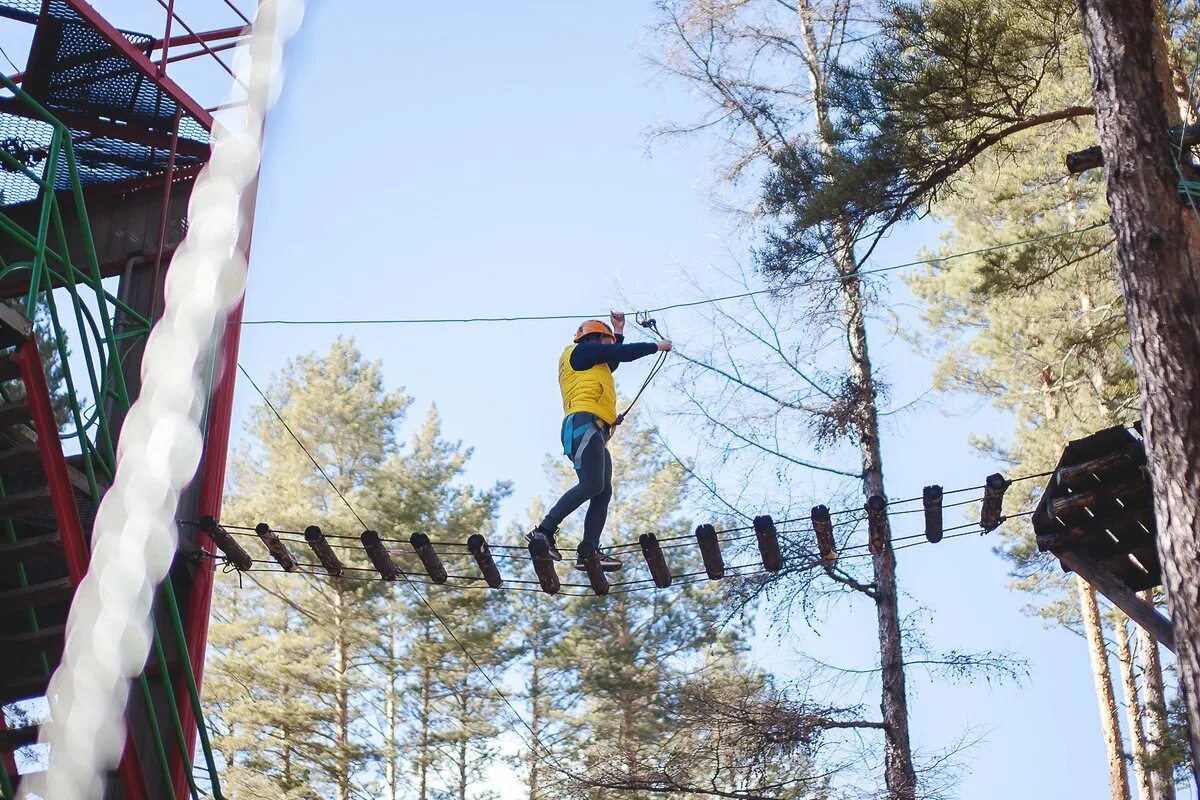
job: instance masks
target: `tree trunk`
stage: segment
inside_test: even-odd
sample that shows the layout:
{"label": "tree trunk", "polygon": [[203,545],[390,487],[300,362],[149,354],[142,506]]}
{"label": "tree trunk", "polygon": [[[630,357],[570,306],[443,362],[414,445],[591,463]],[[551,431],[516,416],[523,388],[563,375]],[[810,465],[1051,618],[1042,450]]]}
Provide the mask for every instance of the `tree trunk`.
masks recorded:
{"label": "tree trunk", "polygon": [[[882,697],[881,703],[882,719],[885,725],[885,778],[891,800],[913,800],[916,796],[916,775],[912,760],[894,554],[889,525],[882,552],[872,557],[881,665]],[[863,400],[858,428],[864,477],[863,487],[866,498],[876,494],[885,496],[875,392],[867,346],[860,283],[855,278],[844,285],[846,316],[851,332],[851,377],[857,386],[869,387],[868,399]]]}
{"label": "tree trunk", "polygon": [[[872,558],[881,664],[881,709],[885,738],[885,780],[890,800],[915,800],[917,783],[911,749],[894,553],[891,542],[889,522],[883,550]],[[848,225],[839,220],[833,227],[833,255],[838,273],[842,276],[842,320],[847,332],[850,383],[860,399],[854,410],[853,426],[858,437],[862,468],[864,498],[877,494],[886,497],[878,420],[877,395],[867,341],[864,298],[860,281],[857,277],[858,266],[854,256],[854,240]],[[799,0],[797,15],[803,36],[819,140],[827,152],[832,148],[835,136],[831,122],[829,102],[826,94],[828,66],[816,40],[816,15],[808,0]]]}
{"label": "tree trunk", "polygon": [[1112,800],[1130,800],[1126,767],[1119,724],[1117,707],[1108,660],[1108,655],[1095,591],[1084,579],[1075,576],[1079,593],[1085,633],[1088,645],[1100,714],[1100,722],[1108,762]]}
{"label": "tree trunk", "polygon": [[528,782],[529,790],[528,800],[539,800],[539,772],[538,755],[536,749],[541,731],[541,675],[540,652],[537,642],[533,645],[529,687],[531,710],[531,740],[528,758],[529,770],[529,778]]}
{"label": "tree trunk", "polygon": [[399,756],[396,732],[398,725],[398,709],[396,689],[397,678],[396,635],[396,619],[394,613],[388,612],[388,629],[385,698],[385,782],[388,800],[398,800],[399,790],[398,760]]}
{"label": "tree trunk", "polygon": [[[419,800],[428,800],[428,776],[431,759],[430,753],[431,743],[430,739],[432,679],[432,668],[425,663],[422,667],[421,694],[421,704],[418,723],[419,729],[418,762],[419,788]],[[425,632],[428,637],[428,624]]]}
{"label": "tree trunk", "polygon": [[350,655],[346,633],[348,622],[348,605],[343,592],[340,587],[334,592],[335,602],[335,618],[337,622],[336,649],[336,680],[335,697],[337,718],[336,731],[337,752],[335,756],[338,800],[350,800],[349,725],[349,673]]}
{"label": "tree trunk", "polygon": [[1177,194],[1178,175],[1171,160],[1163,102],[1164,91],[1155,76],[1153,4],[1140,0],[1080,0],[1093,84],[1097,123],[1117,241],[1119,273],[1124,293],[1134,363],[1138,377],[1158,529],[1157,542],[1170,609],[1175,626],[1181,687],[1186,698],[1193,753],[1200,753],[1200,502],[1200,471],[1194,468],[1200,461],[1200,279],[1183,216],[1186,211]]}
{"label": "tree trunk", "polygon": [[1130,739],[1130,754],[1133,766],[1134,780],[1139,800],[1153,800],[1154,793],[1146,763],[1146,743],[1143,718],[1143,709],[1136,685],[1135,666],[1128,631],[1129,620],[1123,613],[1115,610],[1112,621],[1117,649],[1118,663],[1122,681],[1123,695]]}
{"label": "tree trunk", "polygon": [[466,800],[468,784],[468,734],[470,730],[470,719],[465,690],[459,694],[460,726],[458,748],[458,789],[457,800]]}
{"label": "tree trunk", "polygon": [[[1155,637],[1139,625],[1136,630],[1142,679],[1142,691],[1147,727],[1147,758],[1154,768],[1149,771],[1155,800],[1175,800],[1174,777],[1170,767],[1158,764],[1156,754],[1169,735],[1166,712],[1166,701],[1159,647]],[[1146,603],[1155,604],[1154,592],[1150,590],[1141,594]]]}

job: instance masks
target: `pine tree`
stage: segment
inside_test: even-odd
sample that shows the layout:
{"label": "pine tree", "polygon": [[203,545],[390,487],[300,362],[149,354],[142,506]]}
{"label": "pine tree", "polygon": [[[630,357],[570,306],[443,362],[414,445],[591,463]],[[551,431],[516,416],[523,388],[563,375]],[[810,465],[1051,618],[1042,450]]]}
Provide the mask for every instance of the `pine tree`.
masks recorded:
{"label": "pine tree", "polygon": [[[419,662],[413,626],[433,619],[419,614],[411,598],[398,600],[404,589],[379,582],[360,549],[343,541],[370,525],[387,538],[403,540],[416,529],[444,539],[467,530],[487,531],[506,486],[479,493],[459,480],[470,451],[441,439],[437,414],[432,412],[405,450],[396,434],[410,401],[401,391],[385,392],[379,363],[365,361],[350,341],[337,340],[325,354],[302,357],[288,364],[266,392],[296,435],[320,465],[319,470],[266,406],[253,409],[248,427],[252,444],[234,457],[234,484],[222,520],[232,526],[266,521],[279,531],[299,531],[314,523],[324,530],[348,569],[344,579],[326,577],[320,567],[306,566],[308,574],[290,576],[259,572],[224,577],[218,584],[217,618],[211,629],[213,652],[206,692],[215,719],[216,743],[229,765],[231,794],[352,800],[388,793],[395,797],[411,782],[402,743],[409,731],[399,701]],[[317,564],[301,538],[284,536],[302,564]],[[407,550],[396,557],[410,572],[418,570]],[[244,541],[246,548],[264,558],[257,542]]]}
{"label": "pine tree", "polygon": [[[504,594],[455,588],[439,592],[436,586],[401,581],[393,588],[384,610],[391,628],[403,623],[408,629],[397,646],[408,662],[406,670],[389,667],[384,692],[400,690],[410,701],[384,703],[396,712],[386,723],[388,734],[396,737],[393,758],[399,759],[401,741],[410,745],[415,755],[407,765],[388,760],[387,769],[398,771],[407,766],[415,773],[416,792],[422,800],[433,796],[435,786],[462,800],[481,800],[489,795],[478,788],[480,775],[495,751],[495,739],[504,729],[495,721],[502,716],[498,699],[479,670],[500,676],[511,656],[506,641],[509,622]],[[386,520],[386,535],[402,542],[418,531],[438,541],[464,542],[471,534],[490,535],[499,503],[509,492],[508,484],[500,483],[482,492],[460,482],[471,451],[460,444],[443,440],[437,410],[433,408],[405,451],[392,454],[371,479],[364,506],[373,519]],[[441,555],[449,573],[474,575],[474,566],[465,547],[446,549]],[[424,570],[411,548],[401,545],[393,550],[393,558],[404,571],[419,574]],[[382,664],[395,664],[396,653],[391,642],[380,654]],[[453,628],[452,637],[437,616]]]}

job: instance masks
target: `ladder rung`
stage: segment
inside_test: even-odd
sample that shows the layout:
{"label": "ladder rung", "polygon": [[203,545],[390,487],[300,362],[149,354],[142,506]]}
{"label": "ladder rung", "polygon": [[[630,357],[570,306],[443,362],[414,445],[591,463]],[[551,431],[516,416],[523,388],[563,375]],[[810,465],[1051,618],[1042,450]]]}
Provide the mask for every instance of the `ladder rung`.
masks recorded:
{"label": "ladder rung", "polygon": [[62,555],[62,542],[56,533],[17,540],[16,542],[8,542],[0,543],[0,563],[10,563],[23,561],[29,559],[41,558]]}
{"label": "ladder rung", "polygon": [[54,651],[59,655],[65,636],[65,625],[57,625],[19,633],[0,636],[0,659],[15,659],[39,653],[45,651]]}
{"label": "ladder rung", "polygon": [[0,427],[11,427],[26,424],[32,421],[32,415],[28,406],[22,401],[5,403],[0,404]]}
{"label": "ladder rung", "polygon": [[0,519],[9,519],[29,514],[30,512],[43,511],[52,508],[51,496],[48,487],[40,487],[40,488],[25,492],[17,493],[0,498]]}
{"label": "ladder rung", "polygon": [[30,607],[55,603],[69,602],[73,594],[73,588],[68,578],[61,578],[56,580],[33,584],[0,592],[0,611],[8,613]]}
{"label": "ladder rung", "polygon": [[47,674],[16,677],[0,674],[0,704],[7,704],[45,696],[51,676]]}
{"label": "ladder rung", "polygon": [[0,472],[28,469],[41,464],[40,454],[34,445],[26,446],[18,444],[0,451]]}

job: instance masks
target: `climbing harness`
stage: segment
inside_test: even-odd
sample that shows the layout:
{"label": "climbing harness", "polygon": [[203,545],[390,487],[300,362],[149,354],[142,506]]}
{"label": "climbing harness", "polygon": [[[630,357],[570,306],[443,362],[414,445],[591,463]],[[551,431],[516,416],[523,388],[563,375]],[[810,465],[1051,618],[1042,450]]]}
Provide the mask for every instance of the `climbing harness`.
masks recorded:
{"label": "climbing harness", "polygon": [[[660,351],[655,363],[635,395],[623,412],[618,415],[612,427],[614,429],[621,424],[651,382],[664,366],[668,352]],[[650,317],[644,312],[635,312],[635,322],[648,331],[660,341],[666,340],[658,329],[656,320]]]}

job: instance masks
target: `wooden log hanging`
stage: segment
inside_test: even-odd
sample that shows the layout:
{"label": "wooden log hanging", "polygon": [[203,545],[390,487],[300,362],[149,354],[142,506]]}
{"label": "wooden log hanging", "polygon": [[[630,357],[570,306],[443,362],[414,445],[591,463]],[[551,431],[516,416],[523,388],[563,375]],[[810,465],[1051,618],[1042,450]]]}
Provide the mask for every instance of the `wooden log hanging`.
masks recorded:
{"label": "wooden log hanging", "polygon": [[888,541],[888,524],[886,512],[887,501],[881,494],[873,494],[868,498],[865,508],[868,520],[868,550],[873,555],[882,554],[886,549]]}
{"label": "wooden log hanging", "polygon": [[377,532],[370,530],[365,530],[360,537],[365,551],[374,566],[384,580],[393,581],[400,577],[401,571],[392,559],[387,550],[383,545]]}
{"label": "wooden log hanging", "polygon": [[233,566],[240,571],[247,571],[251,569],[253,561],[249,555],[212,516],[204,516],[199,522],[199,529],[206,533]]}
{"label": "wooden log hanging", "polygon": [[480,534],[474,534],[467,540],[467,546],[475,560],[487,584],[492,588],[500,588],[503,584],[502,578],[493,558],[484,536]]}
{"label": "wooden log hanging", "polygon": [[811,520],[816,536],[818,550],[823,564],[831,565],[837,562],[837,552],[829,509],[824,505],[819,505],[812,508],[811,515]]}
{"label": "wooden log hanging", "polygon": [[939,485],[924,486],[922,498],[925,522],[925,536],[930,543],[939,543],[943,537],[943,488]]}
{"label": "wooden log hanging", "polygon": [[720,547],[720,543],[714,526],[707,524],[696,527],[696,537],[706,572],[711,580],[719,580],[724,576],[725,566]]}
{"label": "wooden log hanging", "polygon": [[291,573],[298,570],[299,566],[294,556],[284,542],[280,540],[277,534],[265,523],[258,523],[255,528],[255,532],[263,542],[270,554],[285,572]]}
{"label": "wooden log hanging", "polygon": [[673,578],[670,572],[657,537],[652,533],[645,533],[638,538],[642,553],[655,584],[659,588],[666,588],[671,586]]}
{"label": "wooden log hanging", "polygon": [[980,526],[987,532],[999,527],[1003,520],[1002,509],[1004,495],[1011,484],[1001,473],[995,473],[986,478],[984,490],[984,496],[981,507]]}
{"label": "wooden log hanging", "polygon": [[584,544],[579,550],[584,559],[585,571],[594,592],[599,596],[607,595],[610,589],[610,585],[602,565],[599,551],[595,547]]}
{"label": "wooden log hanging", "polygon": [[754,517],[753,523],[760,555],[765,569],[771,572],[777,572],[783,567],[783,559],[780,551],[777,531],[772,517],[768,515]]}
{"label": "wooden log hanging", "polygon": [[334,577],[342,577],[345,571],[345,567],[331,547],[318,525],[313,525],[306,528],[304,534],[306,541],[324,567],[328,574]]}
{"label": "wooden log hanging", "polygon": [[536,575],[543,591],[551,595],[557,594],[561,587],[560,582],[554,567],[554,562],[549,553],[549,542],[542,534],[536,533],[529,538],[529,551],[531,555]]}
{"label": "wooden log hanging", "polygon": [[410,535],[410,542],[434,584],[444,584],[447,579],[447,572],[429,538],[425,533],[415,532]]}

